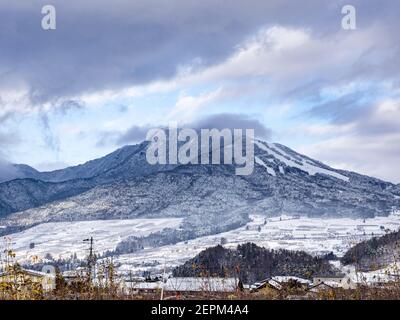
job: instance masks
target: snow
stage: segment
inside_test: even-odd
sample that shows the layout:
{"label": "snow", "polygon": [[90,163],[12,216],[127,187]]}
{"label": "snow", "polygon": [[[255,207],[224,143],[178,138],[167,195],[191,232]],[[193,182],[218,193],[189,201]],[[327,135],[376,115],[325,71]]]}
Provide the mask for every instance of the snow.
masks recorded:
{"label": "snow", "polygon": [[[314,255],[318,255],[333,252],[339,256],[343,255],[349,248],[362,241],[375,236],[383,235],[386,230],[397,231],[400,227],[400,220],[398,216],[378,217],[366,219],[364,224],[363,219],[337,218],[325,219],[285,216],[269,218],[259,215],[253,215],[250,222],[244,227],[216,235],[197,238],[186,242],[182,242],[157,248],[149,248],[134,254],[127,254],[116,257],[115,261],[121,265],[121,271],[130,271],[139,273],[143,271],[160,271],[165,266],[172,268],[185,262],[207,248],[215,246],[221,242],[221,238],[225,238],[227,243],[223,247],[234,248],[240,244],[251,242],[267,248],[274,249],[302,250]],[[380,229],[383,225],[385,230]]]}
{"label": "snow", "polygon": [[255,162],[260,165],[266,168],[268,173],[269,174],[273,176],[276,176],[276,174],[273,168],[267,166],[260,158],[256,157],[255,158]]}
{"label": "snow", "polygon": [[164,287],[164,291],[188,291],[195,292],[193,291],[220,292],[231,292],[236,290],[237,286],[237,279],[233,278],[224,278],[210,277],[204,278],[198,277],[194,278],[186,277],[176,277],[167,279],[165,283],[161,281],[155,282],[132,282],[129,288],[135,290],[142,289],[146,290],[147,289],[160,290]]}
{"label": "snow", "polygon": [[177,277],[175,278],[169,278],[165,284],[165,290],[172,291],[197,291],[224,292],[228,292],[235,291],[237,287],[237,280],[234,278],[215,278],[211,277],[203,278]]}
{"label": "snow", "polygon": [[[12,243],[11,247],[17,254],[17,260],[30,261],[33,257],[44,258],[48,252],[55,258],[67,258],[76,253],[78,258],[84,258],[88,252],[88,244],[82,240],[93,236],[95,252],[102,253],[106,251],[115,249],[118,243],[122,240],[130,236],[146,236],[150,234],[161,230],[165,228],[178,228],[182,221],[182,218],[164,218],[162,219],[140,219],[118,220],[107,220],[85,221],[44,223],[18,233],[7,236]],[[34,243],[34,248],[30,249],[30,243]],[[0,250],[2,245],[0,242]]]}
{"label": "snow", "polygon": [[377,283],[388,282],[399,279],[400,263],[393,263],[386,267],[385,268],[369,272],[358,272],[352,275],[352,280],[355,282],[372,284]]}
{"label": "snow", "polygon": [[[295,159],[290,155],[280,148],[279,145],[259,141],[255,140],[254,143],[262,150],[273,156],[280,161],[288,166],[297,168],[308,173],[309,175],[322,174],[329,175],[347,182],[349,181],[349,178],[332,170],[327,170],[329,169],[322,168],[316,164],[312,163],[311,160],[300,158]],[[279,148],[279,152],[275,151]]]}
{"label": "snow", "polygon": [[[322,219],[283,215],[279,217],[267,217],[260,215],[251,215],[251,220],[246,226],[216,235],[206,236],[187,241],[155,248],[146,248],[138,252],[114,257],[114,261],[118,267],[119,271],[141,275],[143,271],[162,272],[164,265],[169,271],[174,267],[182,264],[207,248],[215,246],[221,242],[221,238],[225,239],[224,247],[235,248],[240,244],[251,242],[267,248],[274,249],[302,250],[314,255],[318,255],[331,252],[341,256],[352,246],[361,241],[383,234],[388,231],[397,231],[400,227],[400,217],[394,214],[387,217],[378,217],[365,219],[336,218]],[[113,250],[120,241],[131,235],[144,236],[161,230],[165,228],[178,228],[183,219],[178,218],[164,218],[162,219],[139,219],[99,221],[46,223],[10,236],[12,240],[12,248],[16,251],[18,260],[27,260],[36,255],[42,258],[49,252],[54,258],[63,257],[68,258],[75,252],[81,259],[88,254],[88,244],[81,241],[93,235],[95,242],[95,251],[99,253],[109,250]],[[31,242],[35,243],[35,249],[28,249]]]}
{"label": "snow", "polygon": [[311,284],[311,281],[306,279],[301,278],[294,276],[275,276],[271,279],[274,280],[280,283],[284,283],[289,281],[292,280],[296,281],[303,284]]}

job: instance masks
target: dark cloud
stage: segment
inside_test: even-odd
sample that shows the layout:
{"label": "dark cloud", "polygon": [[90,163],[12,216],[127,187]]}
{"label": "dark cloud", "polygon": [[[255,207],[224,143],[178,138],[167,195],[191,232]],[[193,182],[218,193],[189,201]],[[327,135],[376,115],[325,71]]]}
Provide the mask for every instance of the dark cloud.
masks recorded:
{"label": "dark cloud", "polygon": [[330,100],[326,102],[318,104],[314,106],[303,115],[310,117],[316,117],[326,119],[333,123],[347,123],[355,120],[364,117],[370,113],[370,109],[372,103],[367,93],[361,92],[353,92],[353,93],[345,95],[337,99]]}
{"label": "dark cloud", "polygon": [[208,116],[192,123],[188,125],[189,128],[200,129],[213,129],[213,128],[221,130],[226,128],[231,129],[254,129],[255,133],[255,136],[268,140],[271,138],[272,132],[270,129],[265,127],[259,120],[254,117],[244,114],[222,113]]}
{"label": "dark cloud", "polygon": [[19,173],[18,171],[12,164],[5,160],[0,158],[0,183],[6,181],[13,179],[17,178]]}
{"label": "dark cloud", "polygon": [[116,143],[120,145],[127,144],[133,142],[143,141],[145,139],[147,132],[148,131],[150,127],[131,126],[133,127],[130,128],[122,135],[116,140]]}
{"label": "dark cloud", "polygon": [[97,147],[112,146],[116,146],[127,145],[144,141],[146,137],[147,132],[151,129],[155,127],[150,125],[138,126],[134,125],[124,132],[110,131],[102,132],[98,135],[99,137],[96,144]]}
{"label": "dark cloud", "polygon": [[313,107],[306,113],[306,117],[314,117],[321,118],[336,126],[351,125],[353,134],[364,136],[366,140],[372,136],[379,137],[380,135],[393,134],[400,134],[399,118],[400,116],[400,105],[399,100],[387,98],[389,99],[375,98],[371,97],[366,93],[355,92]]}
{"label": "dark cloud", "polygon": [[58,152],[60,151],[60,142],[58,137],[54,134],[50,125],[50,123],[49,118],[47,113],[43,113],[40,117],[40,123],[42,128],[44,143],[45,141],[46,146],[53,150],[53,151]]}
{"label": "dark cloud", "polygon": [[[0,24],[0,68],[1,72],[0,85],[27,84],[31,102],[39,104],[64,97],[102,89],[112,89],[134,84],[141,84],[174,76],[179,66],[190,63],[195,59],[200,59],[202,66],[218,63],[231,54],[237,45],[264,25],[278,24],[313,28],[318,34],[338,31],[341,17],[340,11],[343,1],[319,0],[310,0],[298,5],[288,0],[246,1],[184,0],[158,1],[152,0],[117,0],[112,3],[104,0],[89,0],[51,1],[57,10],[57,31],[45,31],[41,29],[41,8],[47,1],[36,0],[29,2],[16,1],[0,2],[1,19]],[[364,26],[384,16],[391,18],[399,9],[395,0],[384,6],[377,0],[366,2],[354,0],[353,4],[359,7],[359,25]]]}
{"label": "dark cloud", "polygon": [[98,135],[99,137],[96,144],[97,147],[102,147],[112,145],[116,145],[118,146],[131,144],[141,142],[145,140],[147,132],[152,128],[154,128],[154,126],[147,125],[143,126],[138,126],[134,125],[124,132],[123,133],[115,131],[110,131],[102,132]]}
{"label": "dark cloud", "polygon": [[[193,122],[181,126],[177,125],[182,128],[189,128],[197,130],[206,129],[216,129],[221,130],[226,128],[231,129],[254,129],[256,138],[257,137],[263,138],[267,140],[271,139],[272,132],[269,128],[265,127],[259,120],[254,117],[245,114],[241,114],[221,113],[223,114],[218,114],[207,116]],[[115,145],[120,146],[140,142],[145,140],[147,132],[151,129],[155,128],[158,126],[150,125],[139,126],[135,125],[122,133],[114,131],[110,132],[103,132],[100,134],[96,145],[99,147],[110,145]]]}
{"label": "dark cloud", "polygon": [[76,110],[82,110],[85,106],[84,102],[76,100],[70,99],[68,100],[62,101],[55,109],[59,112],[64,115],[71,111]]}
{"label": "dark cloud", "polygon": [[6,133],[0,132],[0,182],[9,180],[14,178],[18,176],[18,170],[8,161],[9,155],[9,148],[16,145],[20,143],[20,139],[18,135],[10,133]]}

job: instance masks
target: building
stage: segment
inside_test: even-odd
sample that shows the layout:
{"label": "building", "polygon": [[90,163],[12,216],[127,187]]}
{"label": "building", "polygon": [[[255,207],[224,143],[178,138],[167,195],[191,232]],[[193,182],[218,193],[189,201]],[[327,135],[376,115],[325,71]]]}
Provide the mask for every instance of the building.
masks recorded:
{"label": "building", "polygon": [[86,268],[80,267],[78,269],[65,271],[62,274],[62,276],[66,283],[69,284],[76,282],[82,281],[84,279],[88,279],[88,273]]}
{"label": "building", "polygon": [[223,293],[234,292],[238,290],[239,284],[238,279],[232,278],[227,278],[209,277],[205,278],[197,277],[172,277],[174,278],[169,278],[165,284],[164,290],[168,291],[185,292],[214,292]]}
{"label": "building", "polygon": [[12,285],[18,287],[22,287],[28,285],[40,285],[44,291],[51,291],[55,289],[55,275],[53,274],[41,272],[33,270],[25,269],[21,269],[16,271],[8,272],[4,272],[4,271],[0,273],[0,282]]}
{"label": "building", "polygon": [[275,276],[270,278],[259,281],[250,286],[250,291],[254,292],[267,287],[273,289],[280,291],[281,290],[289,288],[306,289],[312,284],[310,280],[305,279],[293,276]]}
{"label": "building", "polygon": [[204,292],[223,293],[236,292],[239,288],[239,283],[238,279],[232,278],[227,278],[209,277],[205,278],[199,277],[174,277],[161,281],[154,282],[132,281],[125,280],[124,285],[127,290],[139,293],[151,293],[160,292],[163,288],[164,292],[183,293],[195,293]]}
{"label": "building", "polygon": [[332,288],[354,289],[355,289],[357,285],[353,280],[350,274],[346,274],[342,273],[344,274],[332,275],[323,275],[315,276],[313,279],[313,287],[318,286],[316,285],[324,284]]}
{"label": "building", "polygon": [[331,290],[337,288],[337,286],[332,286],[323,282],[320,283],[312,286],[307,290],[314,293],[315,293],[319,291]]}

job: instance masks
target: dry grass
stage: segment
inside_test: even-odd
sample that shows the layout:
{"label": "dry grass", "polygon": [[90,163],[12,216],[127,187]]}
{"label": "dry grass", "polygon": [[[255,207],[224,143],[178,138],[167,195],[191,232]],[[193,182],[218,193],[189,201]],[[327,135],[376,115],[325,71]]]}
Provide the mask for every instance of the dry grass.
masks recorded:
{"label": "dry grass", "polygon": [[[396,300],[400,299],[400,282],[394,282],[377,287],[361,286],[353,290],[346,290],[339,288],[322,290],[317,292],[311,292],[304,289],[288,289],[278,290],[270,288],[266,288],[262,289],[257,292],[241,291],[230,293],[200,292],[196,293],[172,292],[166,292],[163,297],[167,300],[273,300],[383,300]],[[7,300],[160,300],[160,291],[150,292],[135,292],[123,289],[115,283],[110,283],[105,286],[94,286],[84,278],[78,279],[72,283],[66,284],[60,276],[57,280],[57,285],[56,289],[50,292],[46,292],[36,283],[28,282],[15,286],[4,282],[0,282],[0,299]]]}

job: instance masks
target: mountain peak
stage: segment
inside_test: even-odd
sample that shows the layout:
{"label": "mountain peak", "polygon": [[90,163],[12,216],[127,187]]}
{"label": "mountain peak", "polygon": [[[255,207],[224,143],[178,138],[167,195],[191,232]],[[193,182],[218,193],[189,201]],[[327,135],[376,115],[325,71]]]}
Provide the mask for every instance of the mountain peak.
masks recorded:
{"label": "mountain peak", "polygon": [[235,165],[150,165],[146,159],[146,143],[121,148],[106,156],[81,165],[51,172],[39,173],[34,180],[18,180],[0,183],[0,216],[6,217],[15,224],[33,224],[45,221],[62,221],[67,218],[77,220],[128,218],[142,216],[182,216],[223,215],[226,220],[238,218],[251,212],[260,212],[267,215],[290,214],[313,216],[356,217],[368,217],[390,214],[394,208],[400,208],[400,199],[397,188],[390,183],[352,172],[334,169],[320,162],[298,153],[283,145],[255,139],[255,171],[247,176],[235,176]]}

